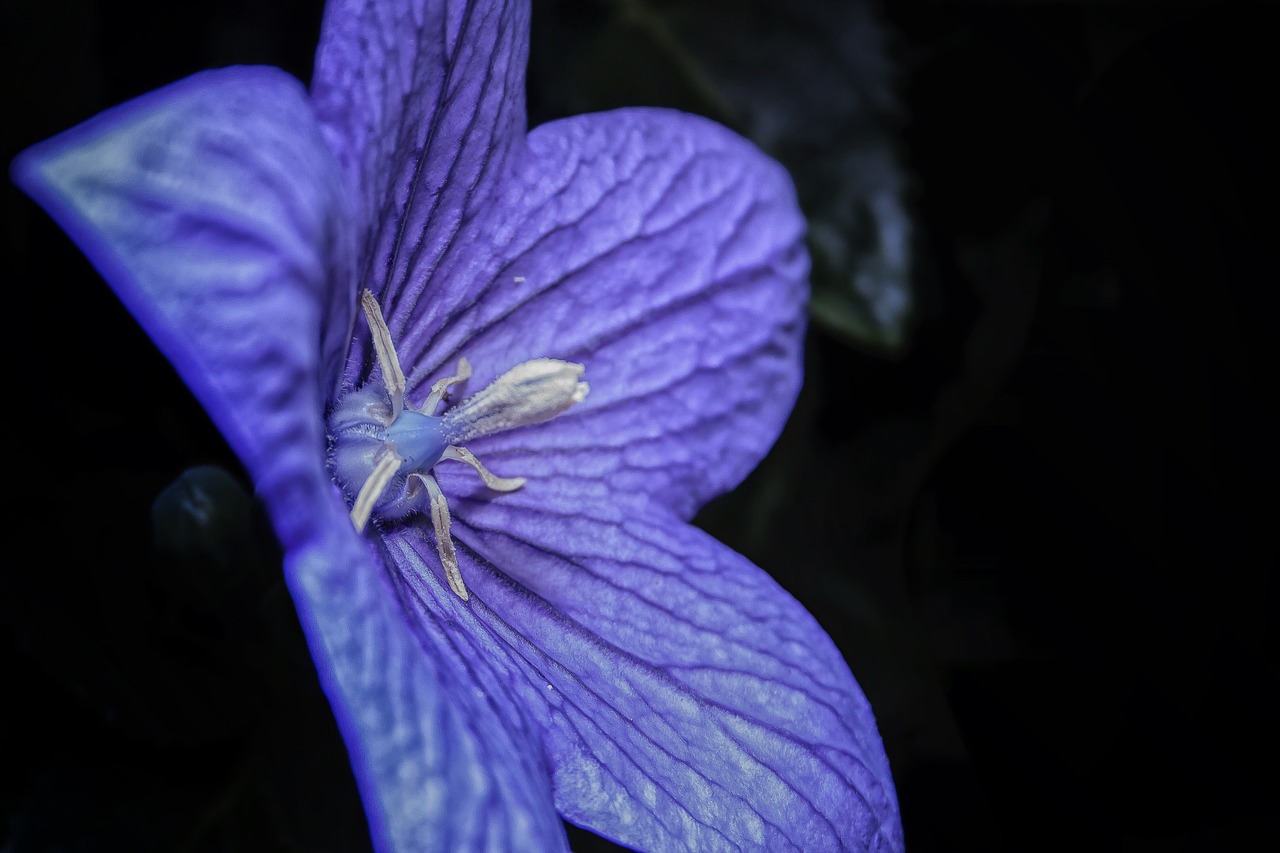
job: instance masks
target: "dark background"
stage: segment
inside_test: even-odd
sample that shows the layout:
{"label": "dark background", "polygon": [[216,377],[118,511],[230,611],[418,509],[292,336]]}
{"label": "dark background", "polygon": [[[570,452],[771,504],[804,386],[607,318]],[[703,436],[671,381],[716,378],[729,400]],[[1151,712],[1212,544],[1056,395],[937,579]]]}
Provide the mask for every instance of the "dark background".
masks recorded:
{"label": "dark background", "polygon": [[[698,521],[771,572],[829,629],[873,703],[893,768],[909,850],[1253,850],[1276,829],[1276,658],[1268,651],[1276,609],[1275,423],[1265,413],[1276,339],[1274,142],[1262,130],[1275,111],[1274,25],[1261,4],[1111,2],[810,4],[562,0],[536,3],[529,92],[532,123],[590,109],[658,102],[706,113],[753,136],[792,168],[815,229],[815,307],[804,394],[778,448],[741,489],[709,506]],[[33,204],[9,187],[4,196],[11,323],[9,556],[0,575],[4,699],[0,704],[0,797],[6,850],[358,850],[369,846],[354,785],[279,574],[278,554],[236,461],[179,380],[75,248]],[[322,10],[317,2],[244,0],[190,6],[152,0],[50,0],[6,5],[9,116],[4,158],[109,106],[203,68],[240,62],[277,64],[307,80]],[[214,499],[192,511],[193,482]]]}

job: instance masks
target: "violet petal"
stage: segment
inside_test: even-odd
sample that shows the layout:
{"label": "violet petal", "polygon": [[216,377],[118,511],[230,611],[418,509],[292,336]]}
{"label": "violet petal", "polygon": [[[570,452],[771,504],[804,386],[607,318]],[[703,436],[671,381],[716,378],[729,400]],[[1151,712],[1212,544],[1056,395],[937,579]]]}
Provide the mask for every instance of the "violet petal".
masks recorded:
{"label": "violet petal", "polygon": [[838,652],[809,614],[760,570],[710,537],[663,511],[646,510],[643,499],[564,508],[507,503],[504,498],[457,499],[454,529],[472,604],[454,620],[433,616],[451,594],[436,575],[433,541],[421,525],[402,528],[386,535],[388,551],[416,596],[409,602],[428,633],[443,629],[495,686],[485,688],[531,715],[540,727],[553,770],[557,807],[566,818],[637,849],[901,850],[901,834],[892,779],[871,710]]}
{"label": "violet petal", "polygon": [[195,75],[117,107],[24,152],[13,164],[13,178],[66,229],[188,383],[242,460],[273,511],[278,534],[286,548],[319,535],[309,510],[314,497],[330,487],[323,461],[325,439],[318,413],[336,381],[349,338],[354,299],[348,205],[337,167],[316,126],[304,90],[296,80],[275,68],[239,67]]}
{"label": "violet petal", "polygon": [[567,840],[547,783],[549,767],[523,708],[503,689],[495,689],[489,659],[461,646],[446,626],[468,617],[466,606],[446,587],[426,620],[407,620],[416,591],[382,553],[371,560],[366,549],[372,542],[356,538],[336,489],[327,504],[315,508],[327,521],[328,539],[286,555],[285,572],[320,675],[349,749],[376,847],[385,851],[528,850],[567,851]]}
{"label": "violet petal", "polygon": [[[489,195],[504,174],[510,154],[521,145],[525,129],[524,76],[528,48],[529,6],[527,0],[501,2],[332,0],[327,7],[311,86],[316,113],[358,199],[367,229],[361,233],[361,281],[377,295],[397,342],[410,322],[421,323],[423,288],[441,258],[456,242],[461,224],[489,203]],[[358,359],[363,348],[356,346],[352,355]]]}
{"label": "violet petal", "polygon": [[465,223],[428,286],[424,319],[396,341],[403,362],[419,366],[410,376],[410,399],[424,398],[430,382],[465,354],[476,373],[461,393],[470,393],[520,361],[546,356],[583,363],[592,390],[583,405],[535,430],[521,430],[478,441],[471,449],[506,476],[579,476],[605,480],[616,491],[643,492],[688,519],[704,501],[733,487],[757,464],[778,435],[799,390],[807,268],[801,217],[787,173],[742,138],[705,119],[664,110],[628,109],[558,121],[532,131],[524,158],[492,210]]}

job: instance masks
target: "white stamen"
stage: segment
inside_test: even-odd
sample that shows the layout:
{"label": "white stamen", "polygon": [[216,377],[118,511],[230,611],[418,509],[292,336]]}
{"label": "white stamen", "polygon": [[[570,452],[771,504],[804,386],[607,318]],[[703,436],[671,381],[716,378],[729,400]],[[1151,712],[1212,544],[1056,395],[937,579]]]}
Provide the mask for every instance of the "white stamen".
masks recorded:
{"label": "white stamen", "polygon": [[434,477],[425,473],[413,473],[412,477],[419,479],[425,486],[429,494],[431,515],[437,543],[437,550],[449,584],[453,591],[464,601],[469,600],[469,595],[461,575],[450,531],[450,515],[447,502]]}
{"label": "white stamen", "polygon": [[430,394],[418,411],[424,414],[434,415],[436,408],[447,392],[449,387],[470,378],[472,370],[468,360],[464,357],[460,357],[455,374],[441,379],[434,383]]}
{"label": "white stamen", "polygon": [[393,419],[399,415],[403,407],[403,396],[406,385],[406,381],[397,357],[389,330],[385,322],[379,306],[371,291],[366,289],[362,292],[361,301],[371,333],[375,352],[382,372],[383,382],[391,398]]}
{"label": "white stamen", "polygon": [[451,443],[457,444],[479,436],[488,435],[549,420],[584,399],[590,389],[587,383],[579,381],[585,370],[584,365],[548,358],[540,358],[521,363],[501,375],[485,388],[442,415],[448,425]]}
{"label": "white stamen", "polygon": [[398,471],[403,459],[394,453],[385,452],[361,487],[352,508],[350,515],[357,533],[362,533],[367,523],[373,508],[384,492],[387,486]]}
{"label": "white stamen", "polygon": [[449,446],[442,455],[442,459],[450,459],[468,464],[478,473],[487,488],[501,492],[508,492],[517,490],[528,481],[523,477],[499,477],[488,471],[473,453],[464,447],[456,446]]}
{"label": "white stamen", "polygon": [[[587,397],[589,385],[581,381],[584,365],[547,358],[534,359],[514,366],[483,389],[437,417],[435,413],[452,386],[469,379],[473,372],[467,358],[459,358],[455,374],[436,381],[420,409],[406,411],[404,393],[407,385],[383,313],[370,290],[361,293],[361,304],[369,327],[384,389],[392,405],[390,420],[381,405],[377,383],[371,383],[372,392],[361,391],[340,400],[329,422],[334,430],[333,464],[338,482],[348,491],[364,475],[349,515],[358,533],[363,532],[380,501],[386,501],[381,511],[385,518],[398,519],[408,513],[429,508],[440,561],[450,588],[464,601],[469,600],[451,534],[451,518],[447,500],[430,470],[444,458],[472,466],[489,490],[511,492],[525,485],[525,477],[501,477],[492,473],[460,442],[549,420]],[[387,492],[402,468],[409,479],[392,495]],[[415,477],[425,489],[428,507],[422,507],[422,492],[409,482]]]}

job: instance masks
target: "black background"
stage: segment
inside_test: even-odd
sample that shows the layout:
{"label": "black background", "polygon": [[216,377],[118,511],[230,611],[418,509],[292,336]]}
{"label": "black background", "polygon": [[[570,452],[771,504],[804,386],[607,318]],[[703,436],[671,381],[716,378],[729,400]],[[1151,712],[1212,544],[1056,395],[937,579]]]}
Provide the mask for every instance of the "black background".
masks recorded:
{"label": "black background", "polygon": [[[1261,4],[907,2],[883,10],[883,26],[900,112],[883,126],[906,177],[905,205],[914,221],[914,318],[898,351],[861,345],[816,324],[809,338],[806,390],[777,449],[741,489],[708,507],[699,522],[772,573],[830,630],[875,707],[893,768],[909,850],[1251,849],[1250,833],[1275,830],[1276,660],[1268,649],[1275,615],[1275,426],[1263,406],[1272,393],[1276,306],[1274,144],[1263,131],[1275,108],[1272,25]],[[73,245],[12,187],[3,196],[11,304],[9,556],[2,572],[4,698],[0,705],[0,786],[8,850],[361,850],[369,845],[351,775],[278,573],[278,556],[236,461],[178,379]],[[5,157],[114,104],[204,68],[244,61],[280,65],[306,81],[319,28],[320,4],[300,1],[203,3],[54,1],[6,6],[9,124]],[[646,37],[619,17],[626,2],[536,3],[529,100],[533,124],[631,95],[581,76],[581,41],[605,32],[644,55]],[[205,524],[153,503],[186,469],[208,463],[230,473],[204,482],[222,496]],[[787,58],[762,53],[753,73],[767,75]],[[575,848],[597,844],[575,829]]]}

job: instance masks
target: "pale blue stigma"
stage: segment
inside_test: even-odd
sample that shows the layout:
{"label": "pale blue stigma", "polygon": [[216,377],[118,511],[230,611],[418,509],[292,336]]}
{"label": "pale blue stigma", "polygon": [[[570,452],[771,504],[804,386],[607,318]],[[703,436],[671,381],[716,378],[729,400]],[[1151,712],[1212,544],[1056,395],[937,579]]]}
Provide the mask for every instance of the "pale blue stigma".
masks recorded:
{"label": "pale blue stigma", "polygon": [[444,419],[404,408],[386,430],[386,440],[403,460],[400,471],[427,471],[442,459],[444,452],[451,442],[446,438]]}

